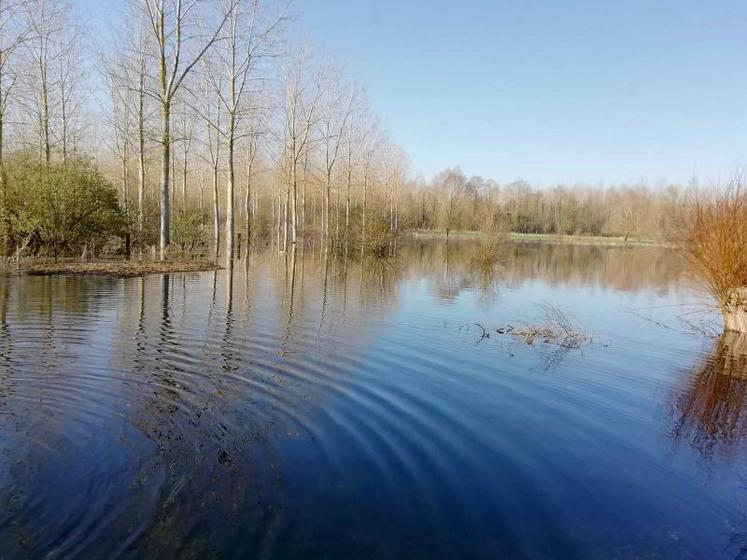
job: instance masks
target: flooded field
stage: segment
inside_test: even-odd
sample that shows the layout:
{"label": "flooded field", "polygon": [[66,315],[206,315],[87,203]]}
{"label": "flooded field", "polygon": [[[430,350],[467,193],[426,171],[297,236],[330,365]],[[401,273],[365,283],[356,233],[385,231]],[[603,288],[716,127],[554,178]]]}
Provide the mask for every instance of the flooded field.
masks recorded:
{"label": "flooded field", "polygon": [[[407,241],[393,262],[347,262],[311,252],[281,255],[261,251],[237,262],[233,270],[124,279],[67,276],[0,278],[0,558],[548,558],[739,558],[747,556],[747,366],[744,340],[708,337],[714,317],[674,253],[664,249],[515,243],[492,274],[471,263],[471,242]],[[543,321],[543,305],[561,309],[588,337],[588,343],[573,348],[540,338],[529,343],[511,332]]]}

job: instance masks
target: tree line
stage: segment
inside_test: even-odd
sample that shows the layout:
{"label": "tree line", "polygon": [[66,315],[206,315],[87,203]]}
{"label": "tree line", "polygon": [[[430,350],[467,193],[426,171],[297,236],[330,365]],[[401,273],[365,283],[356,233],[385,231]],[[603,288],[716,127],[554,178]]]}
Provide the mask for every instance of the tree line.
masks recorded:
{"label": "tree line", "polygon": [[595,185],[559,185],[548,188],[536,187],[523,180],[502,183],[479,176],[468,177],[458,168],[448,168],[435,175],[431,181],[416,181],[405,197],[403,223],[407,228],[427,230],[439,229],[447,233],[458,231],[480,231],[488,225],[498,225],[505,231],[527,234],[580,235],[612,237],[641,240],[670,241],[679,236],[691,189],[676,185],[653,189],[639,184],[609,186]]}
{"label": "tree line", "polygon": [[[314,234],[330,245],[365,248],[367,236],[392,224],[393,198],[405,185],[408,159],[388,137],[371,107],[364,90],[331,62],[294,38],[291,28],[294,6],[286,0],[129,0],[100,45],[67,0],[0,0],[0,147],[2,239],[3,253],[32,254],[101,250],[111,245],[113,236],[121,238],[121,252],[157,246],[164,259],[175,244],[184,250],[211,247],[234,256],[238,240],[272,239],[285,249]],[[61,207],[57,201],[74,177],[95,180],[78,197]],[[98,220],[94,227],[61,215],[73,210]],[[34,205],[28,204],[28,182],[34,182]],[[47,177],[64,176],[64,185]]]}
{"label": "tree line", "polygon": [[271,241],[283,251],[312,237],[335,250],[382,253],[398,232],[409,229],[478,230],[495,221],[514,232],[661,238],[667,236],[684,201],[682,188],[652,190],[639,186],[609,188],[575,187],[535,188],[523,181],[501,184],[479,177],[468,178],[457,168],[448,168],[429,181],[411,178],[407,154],[388,136],[361,86],[308,45],[297,42],[293,29],[294,5],[286,0],[129,0],[104,32],[95,35],[69,0],[0,0],[0,223],[3,255],[72,254],[82,251],[146,251],[154,246],[162,259],[175,249],[223,252],[231,258],[242,242]]}

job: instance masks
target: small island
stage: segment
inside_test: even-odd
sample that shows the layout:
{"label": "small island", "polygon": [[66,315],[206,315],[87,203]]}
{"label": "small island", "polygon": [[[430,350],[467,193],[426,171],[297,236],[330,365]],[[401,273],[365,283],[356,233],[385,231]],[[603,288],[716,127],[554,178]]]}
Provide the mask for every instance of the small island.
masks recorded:
{"label": "small island", "polygon": [[118,261],[85,263],[79,262],[40,264],[34,264],[27,267],[22,271],[31,276],[45,276],[62,274],[71,275],[85,275],[112,276],[121,278],[138,277],[154,274],[184,273],[213,271],[223,269],[215,261]]}

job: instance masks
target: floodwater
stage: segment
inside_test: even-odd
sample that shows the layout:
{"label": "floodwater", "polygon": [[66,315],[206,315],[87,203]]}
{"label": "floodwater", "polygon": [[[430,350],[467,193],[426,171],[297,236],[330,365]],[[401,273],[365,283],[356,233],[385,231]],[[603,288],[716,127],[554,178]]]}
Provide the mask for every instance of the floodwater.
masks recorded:
{"label": "floodwater", "polygon": [[[127,279],[92,277],[26,277],[0,281],[0,558],[610,558],[733,559],[747,556],[747,371],[744,340],[705,336],[713,314],[675,255],[665,249],[513,244],[494,275],[471,266],[471,244],[411,240],[401,246],[397,260],[387,263],[341,261],[310,252],[284,255],[262,252],[237,262],[233,271]],[[540,322],[543,304],[561,307],[593,340],[575,349],[537,339],[532,345],[495,329]]]}

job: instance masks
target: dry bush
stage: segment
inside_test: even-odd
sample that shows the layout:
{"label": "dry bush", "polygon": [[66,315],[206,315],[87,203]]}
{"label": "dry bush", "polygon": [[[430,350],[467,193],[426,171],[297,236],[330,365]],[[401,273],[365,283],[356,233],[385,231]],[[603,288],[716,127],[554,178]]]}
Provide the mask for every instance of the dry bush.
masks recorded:
{"label": "dry bush", "polygon": [[528,325],[518,328],[508,325],[502,328],[497,329],[497,333],[521,339],[529,345],[533,345],[537,342],[554,345],[569,350],[579,349],[585,344],[593,342],[593,338],[584,332],[576,323],[573,317],[558,307],[550,305],[542,305],[543,319],[541,323]]}
{"label": "dry bush", "polygon": [[579,348],[585,343],[591,340],[575,322],[572,317],[558,307],[550,305],[543,305],[544,324],[537,326],[528,326],[515,332],[514,335],[523,338],[530,346],[536,340],[541,340],[545,343],[555,344],[564,348],[575,349]]}
{"label": "dry bush", "polygon": [[718,303],[723,314],[725,330],[747,332],[747,193],[741,177],[735,177],[729,184],[706,194],[697,193],[687,214],[682,247],[695,272]]}
{"label": "dry bush", "polygon": [[480,237],[478,242],[471,255],[471,265],[491,269],[498,264],[505,253],[509,237],[504,228],[495,220],[491,219],[481,228]]}

